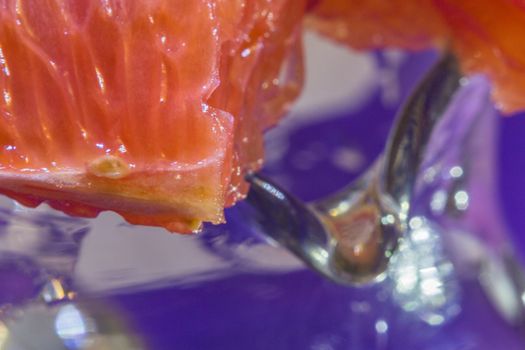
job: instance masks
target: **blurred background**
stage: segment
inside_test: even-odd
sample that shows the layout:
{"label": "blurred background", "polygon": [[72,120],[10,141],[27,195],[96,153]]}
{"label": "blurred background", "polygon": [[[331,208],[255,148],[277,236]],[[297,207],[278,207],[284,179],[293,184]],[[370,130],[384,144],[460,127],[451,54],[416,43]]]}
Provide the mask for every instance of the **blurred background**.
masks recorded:
{"label": "blurred background", "polygon": [[[83,241],[73,277],[79,288],[79,307],[70,304],[56,307],[52,312],[32,311],[20,322],[0,329],[0,350],[4,336],[6,349],[134,349],[307,349],[320,350],[345,349],[477,349],[481,339],[485,348],[521,349],[517,330],[504,325],[490,308],[476,307],[487,303],[479,292],[472,288],[466,316],[435,326],[419,320],[413,315],[387,305],[385,291],[380,288],[350,290],[327,281],[307,269],[295,257],[266,240],[252,228],[236,207],[227,211],[228,224],[207,228],[197,236],[171,235],[160,229],[126,225],[116,214],[106,213],[89,222],[90,231]],[[334,192],[358,177],[380,155],[396,111],[437,57],[431,52],[412,54],[396,51],[365,53],[352,52],[321,39],[313,34],[306,34],[307,74],[304,93],[291,113],[279,126],[268,132],[265,173],[282,186],[306,201],[317,199]],[[525,253],[525,136],[525,114],[499,119],[498,183],[501,212],[518,251]],[[0,272],[0,297],[11,302],[31,288],[36,279],[23,277],[40,273],[36,262],[29,259],[22,270],[18,264],[16,273],[6,265]],[[112,336],[112,343],[90,341],[105,332]],[[18,244],[6,236],[0,239],[5,244]],[[11,225],[5,230],[28,229]],[[35,232],[33,244],[37,244],[39,232]],[[372,293],[376,303],[370,303]]]}

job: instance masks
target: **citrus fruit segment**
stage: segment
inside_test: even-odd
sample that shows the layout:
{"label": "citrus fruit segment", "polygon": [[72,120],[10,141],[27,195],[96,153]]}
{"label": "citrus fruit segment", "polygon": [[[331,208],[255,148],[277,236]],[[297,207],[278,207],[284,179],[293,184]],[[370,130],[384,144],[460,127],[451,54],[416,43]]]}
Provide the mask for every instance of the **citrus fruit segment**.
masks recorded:
{"label": "citrus fruit segment", "polygon": [[372,48],[395,47],[411,49],[419,49],[431,47],[451,48],[460,58],[464,71],[468,73],[483,73],[489,76],[494,85],[493,95],[495,101],[503,111],[511,112],[525,108],[525,6],[522,1],[510,0],[470,0],[464,1],[444,0],[314,0],[310,7],[311,15],[307,21],[320,32],[356,48]]}
{"label": "citrus fruit segment", "polygon": [[247,184],[243,179],[246,171],[261,168],[263,156],[263,132],[275,124],[284,113],[291,108],[291,104],[300,93],[303,83],[302,44],[302,24],[305,8],[305,0],[265,0],[243,1],[222,0],[215,2],[222,19],[221,26],[230,38],[223,43],[220,62],[220,72],[221,82],[214,91],[209,100],[210,105],[229,112],[236,117],[232,181],[228,194],[230,204],[243,197],[247,190]]}
{"label": "citrus fruit segment", "polygon": [[223,222],[223,208],[243,198],[247,190],[244,174],[261,166],[263,155],[262,132],[276,123],[299,93],[303,82],[301,42],[302,22],[305,11],[309,11],[308,22],[324,34],[357,48],[397,47],[415,49],[431,47],[452,48],[460,56],[465,72],[486,72],[495,84],[494,97],[502,109],[509,111],[525,108],[525,47],[525,7],[520,1],[384,0],[91,0],[0,0],[0,191],[31,207],[43,202],[72,215],[93,216],[104,210],[115,210],[131,223],[162,226],[174,231],[187,232],[198,228],[203,221]]}
{"label": "citrus fruit segment", "polygon": [[163,226],[173,231],[186,232],[197,228],[203,220],[219,224],[223,219],[223,208],[241,198],[246,190],[242,180],[244,172],[259,166],[262,155],[261,132],[276,121],[299,91],[301,80],[299,71],[289,69],[293,60],[298,60],[300,25],[304,4],[303,0],[206,0],[184,1],[160,0],[38,0],[0,0],[0,191],[28,205],[34,206],[45,200],[52,206],[72,215],[94,216],[103,210],[115,210],[131,223]]}

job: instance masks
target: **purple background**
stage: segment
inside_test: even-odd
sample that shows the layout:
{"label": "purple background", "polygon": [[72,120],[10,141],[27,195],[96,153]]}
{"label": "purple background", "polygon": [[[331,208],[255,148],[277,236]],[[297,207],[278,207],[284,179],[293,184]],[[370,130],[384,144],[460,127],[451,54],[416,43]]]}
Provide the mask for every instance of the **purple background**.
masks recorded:
{"label": "purple background", "polygon": [[[475,284],[463,284],[465,299],[461,315],[452,322],[441,327],[431,327],[387,302],[378,302],[382,291],[374,288],[354,290],[335,285],[308,271],[301,271],[286,274],[242,273],[229,277],[187,287],[172,287],[135,294],[123,294],[112,299],[153,349],[438,349],[522,349],[525,345],[518,331],[504,324],[488,305],[484,296]],[[381,105],[379,91],[364,109],[359,111],[359,119],[349,113],[341,113],[325,121],[297,130],[289,135],[291,147],[281,159],[269,164],[264,171],[277,179],[284,173],[294,180],[285,184],[288,189],[305,200],[313,200],[341,188],[369,166],[381,151],[395,112],[395,107],[387,108]],[[525,188],[522,183],[525,172],[525,115],[520,115],[513,118],[500,118],[500,185],[505,217],[520,250],[525,249],[525,239],[519,235],[525,223]],[[366,158],[360,169],[354,173],[339,170],[327,157],[306,170],[294,167],[293,157],[295,153],[308,148],[312,145],[328,155],[341,146],[361,150]],[[213,237],[230,230],[228,245],[246,241],[250,230],[235,208],[228,211],[229,223],[223,227],[211,228],[204,234],[203,241],[213,242]],[[402,91],[405,96],[428,67],[432,55],[420,53],[402,66]],[[388,320],[389,331],[381,335],[375,328],[376,322],[382,319]]]}

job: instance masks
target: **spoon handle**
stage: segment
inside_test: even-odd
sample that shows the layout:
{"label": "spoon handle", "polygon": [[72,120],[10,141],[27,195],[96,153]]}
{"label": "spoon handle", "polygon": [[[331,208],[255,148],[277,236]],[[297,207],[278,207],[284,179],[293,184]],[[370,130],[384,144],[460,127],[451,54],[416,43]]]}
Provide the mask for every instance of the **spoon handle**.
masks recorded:
{"label": "spoon handle", "polygon": [[319,200],[308,206],[284,191],[261,175],[249,175],[248,180],[252,186],[247,200],[255,209],[254,215],[266,234],[292,252],[315,270],[337,282],[350,283],[370,282],[384,271],[402,233],[406,223],[411,197],[417,174],[427,144],[435,124],[440,118],[460,84],[461,74],[453,56],[447,54],[431,71],[416,90],[400,114],[389,138],[385,156],[359,180],[332,196]]}

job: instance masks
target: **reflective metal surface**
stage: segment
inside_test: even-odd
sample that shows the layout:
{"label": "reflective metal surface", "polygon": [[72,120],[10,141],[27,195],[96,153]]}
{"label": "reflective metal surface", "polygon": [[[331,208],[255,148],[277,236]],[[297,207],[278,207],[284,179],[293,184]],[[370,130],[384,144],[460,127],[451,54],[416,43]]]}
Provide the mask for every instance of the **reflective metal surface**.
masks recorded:
{"label": "reflective metal surface", "polygon": [[[386,152],[377,165],[362,178],[333,196],[318,200],[309,207],[280,189],[269,180],[256,175],[247,176],[252,188],[247,201],[256,208],[253,214],[269,235],[300,258],[307,264],[329,278],[340,283],[358,283],[369,282],[378,277],[384,272],[407,225],[412,199],[419,170],[435,125],[444,115],[460,85],[461,74],[454,56],[446,56],[436,65],[419,86],[400,113],[389,138]],[[457,200],[464,205],[466,193],[458,191]]]}
{"label": "reflective metal surface", "polygon": [[[493,131],[496,112],[489,99],[489,84],[480,76],[469,79],[462,76],[454,58],[448,55],[439,62],[418,87],[401,112],[389,138],[385,154],[373,168],[359,180],[327,199],[321,199],[308,206],[282,190],[268,179],[253,175],[248,178],[252,186],[248,201],[260,214],[255,216],[263,231],[321,274],[338,283],[358,284],[363,282],[391,280],[393,298],[404,310],[415,314],[430,325],[440,325],[456,317],[461,311],[462,289],[460,279],[476,279],[490,304],[509,325],[525,328],[524,317],[525,273],[508,242],[508,238],[500,221],[497,204],[484,201],[493,199],[494,151],[487,145],[494,144]],[[476,221],[486,221],[488,225],[482,228]],[[388,268],[387,277],[383,272]]]}

